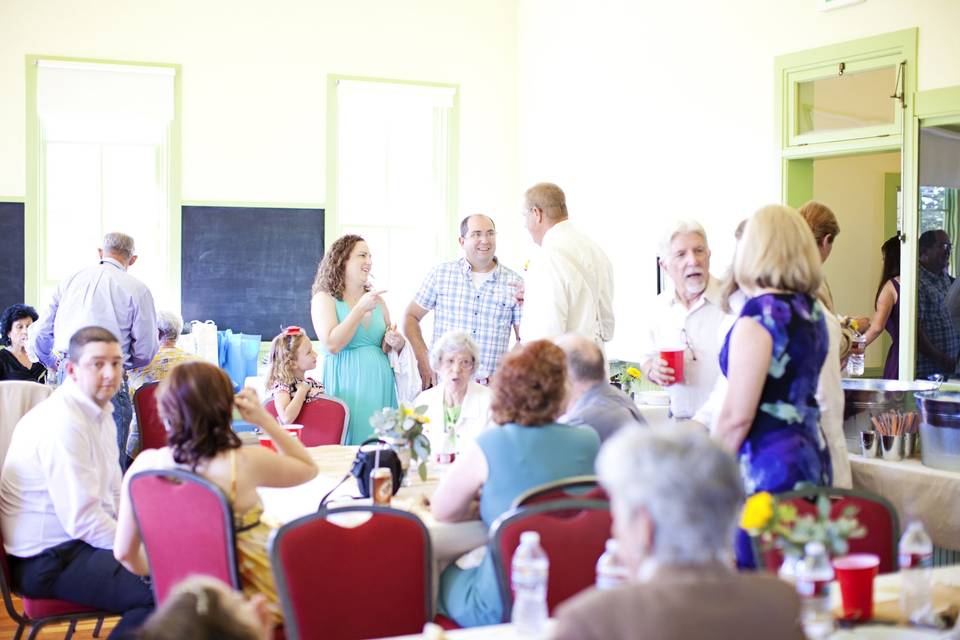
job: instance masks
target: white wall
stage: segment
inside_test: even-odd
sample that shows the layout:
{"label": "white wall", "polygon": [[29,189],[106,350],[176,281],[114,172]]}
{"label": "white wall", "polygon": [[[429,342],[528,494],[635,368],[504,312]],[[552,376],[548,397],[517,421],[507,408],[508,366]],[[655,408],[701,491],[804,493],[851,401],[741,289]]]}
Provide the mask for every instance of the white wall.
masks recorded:
{"label": "white wall", "polygon": [[182,196],[186,200],[240,201],[323,204],[325,199],[326,74],[335,73],[460,84],[461,94],[460,199],[464,210],[513,211],[516,197],[516,9],[513,0],[346,0],[284,0],[278,3],[255,0],[43,0],[1,0],[0,5],[0,196],[24,196],[24,57],[27,53],[175,63],[183,64]]}
{"label": "white wall", "polygon": [[617,268],[616,303],[618,333],[607,354],[620,358],[636,355],[631,328],[642,322],[646,300],[653,291],[656,238],[663,218],[677,213],[697,217],[706,225],[714,252],[712,270],[721,275],[731,255],[733,226],[760,206],[780,199],[779,165],[774,118],[774,56],[911,27],[919,27],[919,90],[960,84],[960,39],[955,36],[960,20],[960,3],[955,0],[874,0],[826,13],[816,12],[814,0],[662,1],[592,0],[519,0],[519,122],[522,183],[553,180],[567,191],[571,218],[606,246]]}

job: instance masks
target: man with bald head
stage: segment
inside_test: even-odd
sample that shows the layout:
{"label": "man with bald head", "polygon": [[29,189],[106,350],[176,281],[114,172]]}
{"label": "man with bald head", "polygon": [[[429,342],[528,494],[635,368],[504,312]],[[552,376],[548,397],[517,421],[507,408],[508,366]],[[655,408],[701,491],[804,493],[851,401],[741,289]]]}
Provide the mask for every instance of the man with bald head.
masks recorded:
{"label": "man with bald head", "polygon": [[566,333],[575,333],[591,339],[602,348],[604,343],[611,340],[614,332],[613,300],[613,270],[609,259],[597,244],[574,228],[569,221],[564,192],[556,184],[540,183],[526,190],[524,206],[524,222],[535,244],[540,245],[540,252],[530,261],[524,294],[524,312],[521,334],[522,340],[551,339]]}
{"label": "man with bald head", "polygon": [[565,334],[554,341],[566,353],[569,388],[565,413],[559,418],[559,422],[576,426],[581,425],[592,427],[604,441],[623,426],[646,424],[634,402],[625,393],[609,384],[606,375],[606,363],[600,348],[591,340],[577,334]]}
{"label": "man with bald head", "polygon": [[522,289],[523,280],[519,274],[502,265],[496,257],[496,229],[492,218],[482,214],[472,214],[461,220],[459,242],[464,255],[457,260],[440,264],[430,271],[406,311],[404,322],[404,331],[414,350],[424,390],[436,384],[436,377],[429,364],[429,350],[422,335],[420,322],[430,310],[434,310],[432,343],[449,330],[465,331],[479,347],[480,353],[475,373],[476,381],[486,385],[510,344],[511,329],[519,337],[521,307],[516,294]]}

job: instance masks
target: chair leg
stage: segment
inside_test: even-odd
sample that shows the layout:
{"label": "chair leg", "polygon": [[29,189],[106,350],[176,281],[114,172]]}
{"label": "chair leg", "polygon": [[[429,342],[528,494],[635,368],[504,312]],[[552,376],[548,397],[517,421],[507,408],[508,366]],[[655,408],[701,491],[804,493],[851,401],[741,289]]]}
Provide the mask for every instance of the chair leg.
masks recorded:
{"label": "chair leg", "polygon": [[24,623],[20,622],[22,623],[19,623],[15,634],[13,638],[13,640],[20,640],[22,636],[24,629]]}
{"label": "chair leg", "polygon": [[104,623],[104,617],[100,617],[98,620],[93,632],[93,638],[99,638],[103,623]]}
{"label": "chair leg", "polygon": [[66,634],[64,640],[71,640],[74,634],[76,628],[77,620],[73,619],[75,620],[71,620]]}

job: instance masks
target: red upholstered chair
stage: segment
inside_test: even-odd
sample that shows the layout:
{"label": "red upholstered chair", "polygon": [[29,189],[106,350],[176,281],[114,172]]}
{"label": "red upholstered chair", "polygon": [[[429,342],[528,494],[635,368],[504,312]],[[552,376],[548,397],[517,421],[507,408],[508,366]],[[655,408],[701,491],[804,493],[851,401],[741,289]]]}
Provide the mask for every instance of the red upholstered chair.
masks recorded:
{"label": "red upholstered chair", "polygon": [[505,513],[492,526],[488,552],[492,554],[497,574],[505,622],[509,621],[512,606],[511,567],[514,551],[518,546],[521,533],[525,531],[537,531],[540,535],[540,543],[547,555],[550,565],[548,576],[547,603],[551,614],[559,604],[595,583],[595,564],[604,551],[606,541],[611,537],[612,521],[608,501],[578,499],[574,500],[556,500],[533,505]]}
{"label": "red upholstered chair", "polygon": [[188,576],[197,574],[215,577],[235,588],[240,588],[235,546],[233,513],[229,503],[220,488],[206,479],[182,470],[149,470],[134,474],[129,483],[130,497],[137,523],[150,565],[156,606],[162,605],[172,587]]}
{"label": "red upholstered chair", "polygon": [[[860,490],[851,490],[828,487],[809,487],[804,489],[777,494],[777,500],[795,505],[799,515],[816,515],[815,499],[822,494],[827,495],[831,502],[831,519],[840,517],[848,506],[854,506],[858,509],[856,518],[867,531],[865,538],[849,540],[849,553],[872,553],[880,558],[880,573],[889,573],[898,571],[897,547],[900,535],[900,530],[898,517],[891,504],[881,496]],[[776,571],[781,565],[783,558],[779,550],[775,549],[761,551],[758,544],[754,544],[755,559],[758,568]]]}
{"label": "red upholstered chair", "polygon": [[591,475],[569,477],[543,484],[528,490],[516,498],[511,505],[513,509],[556,500],[582,499],[593,500],[608,500],[607,494],[599,484],[596,476]]}
{"label": "red upholstered chair", "polygon": [[52,624],[69,623],[65,638],[69,640],[72,636],[79,621],[88,620],[98,620],[92,636],[99,637],[104,618],[115,614],[97,610],[67,601],[55,599],[21,597],[23,611],[17,611],[13,601],[13,594],[10,578],[11,574],[5,549],[3,545],[2,530],[0,530],[0,590],[8,616],[18,625],[13,640],[20,640],[25,629],[30,628],[28,640],[36,638],[43,628]]}
{"label": "red upholstered chair", "polygon": [[167,445],[167,433],[159,415],[156,400],[156,393],[159,383],[155,382],[145,384],[135,391],[133,401],[140,437],[141,450],[162,448]]}
{"label": "red upholstered chair", "polygon": [[[420,633],[425,622],[432,619],[432,548],[428,531],[420,519],[411,513],[381,506],[350,506],[321,511],[290,522],[275,532],[270,551],[272,568],[284,613],[286,635],[290,640],[317,638],[336,640],[371,638]],[[369,518],[353,527],[336,524],[338,518],[363,517]]]}
{"label": "red upholstered chair", "polygon": [[[295,423],[303,425],[301,436],[304,446],[311,447],[325,445],[343,445],[349,421],[349,409],[345,403],[338,399],[331,396],[325,396],[308,403],[304,404]],[[278,416],[273,400],[268,400],[264,406],[268,413],[276,417]]]}

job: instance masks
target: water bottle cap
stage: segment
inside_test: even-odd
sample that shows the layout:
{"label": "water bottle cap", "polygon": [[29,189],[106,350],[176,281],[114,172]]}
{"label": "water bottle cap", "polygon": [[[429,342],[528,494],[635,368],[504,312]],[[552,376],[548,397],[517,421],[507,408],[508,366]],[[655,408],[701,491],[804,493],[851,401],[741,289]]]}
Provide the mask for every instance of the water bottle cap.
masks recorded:
{"label": "water bottle cap", "polygon": [[540,540],[539,532],[533,531],[525,531],[521,533],[520,540],[520,544],[539,544]]}
{"label": "water bottle cap", "polygon": [[606,541],[605,548],[606,552],[616,553],[618,550],[618,543],[616,539],[611,538]]}

